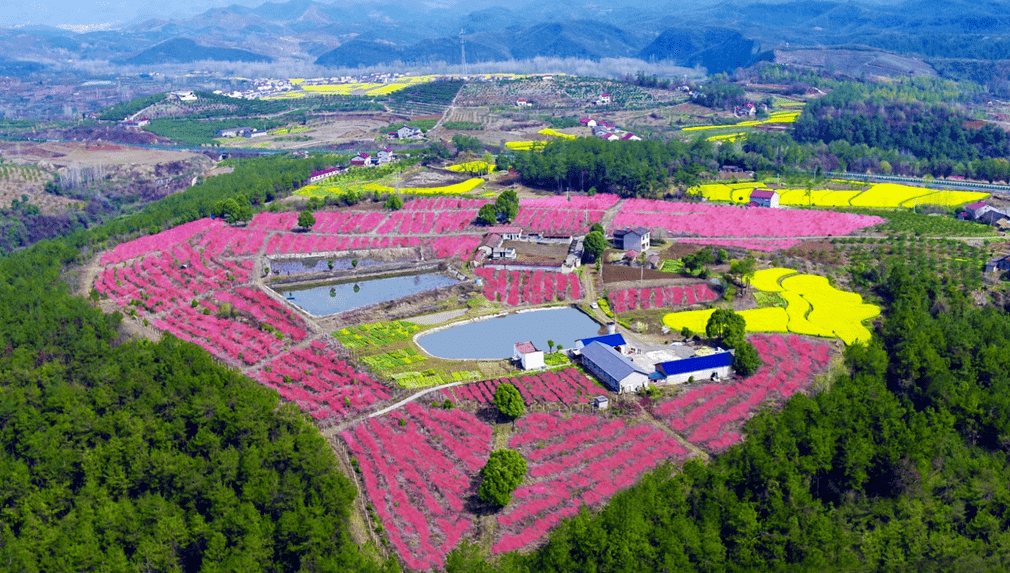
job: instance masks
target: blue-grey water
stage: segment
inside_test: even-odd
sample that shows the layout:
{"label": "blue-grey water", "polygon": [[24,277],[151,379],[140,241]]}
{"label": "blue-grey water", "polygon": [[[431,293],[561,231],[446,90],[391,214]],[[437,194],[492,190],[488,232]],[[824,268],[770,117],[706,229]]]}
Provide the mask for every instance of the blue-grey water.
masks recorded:
{"label": "blue-grey water", "polygon": [[[301,273],[320,272],[330,270],[328,262],[332,260],[334,265],[332,270],[345,270],[356,268],[352,263],[353,258],[342,257],[330,259],[323,258],[317,259],[310,259],[275,261],[270,266],[271,275],[288,275]],[[387,261],[359,258],[357,264],[358,268],[391,263]]]}
{"label": "blue-grey water", "polygon": [[456,279],[438,273],[427,273],[414,275],[400,276],[338,284],[320,286],[299,290],[291,289],[278,291],[296,305],[314,316],[323,316],[347,311],[401,298],[422,292],[459,283]]}
{"label": "blue-grey water", "polygon": [[456,326],[419,337],[417,343],[431,355],[449,359],[494,359],[511,358],[513,354],[513,343],[531,340],[538,350],[549,351],[547,340],[554,340],[555,347],[572,348],[577,340],[606,333],[599,324],[577,309],[561,308],[519,313]]}

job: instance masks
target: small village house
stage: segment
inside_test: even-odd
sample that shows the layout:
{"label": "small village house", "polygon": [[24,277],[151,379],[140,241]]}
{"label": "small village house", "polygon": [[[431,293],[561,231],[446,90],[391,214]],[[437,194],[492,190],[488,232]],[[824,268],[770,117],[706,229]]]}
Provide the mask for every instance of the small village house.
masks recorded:
{"label": "small village house", "polygon": [[519,226],[499,225],[487,227],[485,231],[488,234],[499,234],[503,240],[522,240],[523,228]]}
{"label": "small village house", "polygon": [[311,173],[307,184],[314,184],[334,176],[339,173],[339,168],[334,167]]}
{"label": "small village house", "polygon": [[775,191],[760,189],[753,189],[750,195],[750,206],[774,208],[779,208],[779,194]]}
{"label": "small village house", "polygon": [[627,227],[624,229],[618,229],[613,232],[614,242],[616,247],[626,251],[634,250],[639,252],[648,250],[650,247],[650,231],[643,227],[635,227],[633,228]]}
{"label": "small village house", "polygon": [[545,368],[544,354],[543,351],[537,350],[531,341],[527,341],[514,344],[513,360],[521,365],[524,370],[542,369]]}

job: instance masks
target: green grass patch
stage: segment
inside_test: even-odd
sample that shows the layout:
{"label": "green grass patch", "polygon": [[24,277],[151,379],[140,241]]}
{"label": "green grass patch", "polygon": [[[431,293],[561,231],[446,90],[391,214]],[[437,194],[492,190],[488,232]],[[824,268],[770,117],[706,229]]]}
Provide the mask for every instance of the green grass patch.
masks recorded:
{"label": "green grass patch", "polygon": [[442,124],[442,127],[448,130],[468,130],[477,131],[484,130],[483,124],[469,121],[447,121]]}
{"label": "green grass patch", "polygon": [[659,270],[663,272],[674,274],[678,274],[683,273],[684,265],[681,259],[674,260],[664,260],[662,266]]}
{"label": "green grass patch", "polygon": [[565,353],[561,352],[545,353],[545,365],[550,368],[571,365],[571,361]]}
{"label": "green grass patch", "polygon": [[434,127],[438,123],[438,119],[422,119],[408,122],[402,122],[390,124],[381,130],[384,133],[389,133],[394,132],[405,126],[410,126],[419,128],[422,132],[426,132]]}
{"label": "green grass patch", "polygon": [[366,324],[345,328],[332,333],[345,348],[354,349],[372,346],[382,346],[408,339],[415,333],[419,331],[420,327],[414,323],[403,321],[392,321]]}
{"label": "green grass patch", "polygon": [[893,234],[907,234],[920,236],[943,237],[993,237],[998,234],[993,227],[975,222],[958,220],[948,213],[926,214],[903,210],[849,209],[838,209],[847,212],[879,216],[885,219],[885,223],[872,229],[877,232]]}
{"label": "green grass patch", "polygon": [[400,367],[425,361],[428,359],[412,348],[405,348],[371,356],[365,356],[360,359],[374,369],[381,371],[396,369]]}
{"label": "green grass patch", "polygon": [[767,307],[773,307],[775,306],[785,308],[787,307],[787,303],[778,293],[766,292],[761,292],[760,291],[752,293],[758,306],[762,308]]}
{"label": "green grass patch", "polygon": [[406,388],[421,388],[441,385],[456,382],[464,382],[474,380],[480,378],[480,372],[476,371],[467,371],[437,372],[433,369],[429,369],[424,371],[411,371],[394,374],[391,377],[397,385]]}

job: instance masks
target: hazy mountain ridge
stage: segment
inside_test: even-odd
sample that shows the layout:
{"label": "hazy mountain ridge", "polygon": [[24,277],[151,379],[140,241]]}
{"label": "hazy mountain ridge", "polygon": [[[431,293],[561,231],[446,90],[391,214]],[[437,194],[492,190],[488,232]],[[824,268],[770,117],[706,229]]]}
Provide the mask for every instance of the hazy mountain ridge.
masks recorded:
{"label": "hazy mountain ridge", "polygon": [[574,6],[534,1],[504,5],[495,0],[471,2],[463,12],[452,5],[438,6],[392,0],[363,4],[348,2],[331,4],[315,0],[291,0],[250,7],[237,4],[213,8],[191,18],[150,20],[115,31],[76,34],[53,29],[0,32],[0,48],[23,59],[44,62],[97,59],[151,65],[176,61],[193,47],[151,51],[159,44],[178,39],[192,40],[197,46],[218,47],[202,55],[230,61],[255,61],[254,56],[349,67],[394,63],[460,63],[459,34],[463,30],[468,62],[533,58],[540,56],[573,57],[595,60],[610,57],[636,57],[688,66],[700,65],[712,71],[728,71],[766,57],[769,50],[786,46],[860,44],[902,53],[914,53],[937,58],[1003,59],[1010,57],[1010,40],[1002,35],[1010,25],[1010,12],[1005,4],[994,2],[911,0],[896,5],[824,0],[705,4],[651,4],[643,6],[621,1],[604,6],[593,4]]}

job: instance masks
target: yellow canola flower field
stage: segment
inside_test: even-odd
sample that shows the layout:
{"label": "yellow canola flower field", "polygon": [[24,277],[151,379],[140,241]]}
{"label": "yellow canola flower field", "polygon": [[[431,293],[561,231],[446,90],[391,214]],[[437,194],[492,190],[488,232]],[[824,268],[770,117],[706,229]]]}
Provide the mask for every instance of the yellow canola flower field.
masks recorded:
{"label": "yellow canola flower field", "polygon": [[724,141],[727,142],[733,142],[746,139],[748,134],[745,132],[739,132],[737,133],[733,133],[717,135],[706,138],[707,141],[720,142]]}
{"label": "yellow canola flower field", "polygon": [[780,197],[779,201],[780,205],[801,206],[840,207],[846,207],[851,206],[851,200],[862,192],[859,191],[811,190],[809,199],[806,189],[788,189],[779,191]]}
{"label": "yellow canola flower field", "polygon": [[360,193],[377,191],[378,192],[389,192],[387,188],[381,185],[373,183],[360,183],[328,184],[324,183],[320,185],[309,185],[301,188],[294,192],[295,195],[313,198],[323,198],[335,196],[339,197],[351,191],[356,191]]}
{"label": "yellow canola flower field", "polygon": [[[779,205],[790,206],[839,207],[904,208],[926,205],[937,205],[953,207],[981,200],[989,196],[989,193],[961,191],[935,191],[930,189],[890,183],[875,184],[867,190],[834,190],[824,189],[810,190],[809,195],[807,189],[779,189]],[[755,188],[765,188],[764,184],[758,183],[728,184],[710,184],[700,185],[689,190],[691,194],[699,193],[707,200],[745,204],[749,202],[750,191]]]}
{"label": "yellow canola flower field", "polygon": [[769,124],[782,123],[794,123],[802,111],[780,111],[771,113],[767,119],[761,120],[749,120],[733,124],[696,126],[682,128],[682,131],[687,132],[731,128],[750,127]]}
{"label": "yellow canola flower field", "polygon": [[763,292],[781,292],[786,290],[779,285],[779,281],[784,277],[791,275],[796,274],[796,270],[780,267],[766,269],[755,272],[750,281],[751,286]]}
{"label": "yellow canola flower field", "polygon": [[515,142],[506,142],[506,146],[510,149],[517,150],[522,150],[524,151],[541,149],[545,144],[544,142],[530,141],[517,141]]}
{"label": "yellow canola flower field", "polygon": [[544,128],[538,132],[539,134],[561,138],[566,139],[577,139],[577,136],[564,133],[555,130],[550,128]]}
{"label": "yellow canola flower field", "polygon": [[851,201],[852,206],[869,207],[886,207],[897,208],[910,199],[921,197],[932,193],[932,190],[923,188],[891,183],[884,183],[875,185],[855,198]]}
{"label": "yellow canola flower field", "polygon": [[954,207],[982,200],[991,194],[980,192],[956,191],[938,191],[933,193],[906,201],[902,206],[910,208],[919,205],[938,205]]}
{"label": "yellow canola flower field", "polygon": [[[787,303],[787,308],[769,307],[743,311],[738,313],[745,318],[747,332],[784,332],[825,337],[838,337],[848,345],[858,342],[869,342],[872,333],[861,322],[880,315],[879,306],[864,303],[859,294],[839,290],[831,286],[825,277],[798,273],[794,270],[786,268],[773,268],[756,272],[750,282],[753,287],[764,292],[778,292]],[[695,332],[703,332],[714,309],[669,313],[663,317],[664,324],[672,329],[679,330],[685,326]]]}
{"label": "yellow canola flower field", "polygon": [[[739,313],[745,319],[748,332],[787,332],[788,317],[785,310],[780,307],[769,307],[765,308],[746,310]],[[671,313],[664,316],[663,323],[672,329],[677,331],[682,330],[684,326],[697,333],[704,333],[710,316],[715,309],[700,310]]]}
{"label": "yellow canola flower field", "polygon": [[[465,181],[448,186],[425,188],[402,188],[398,191],[402,194],[425,195],[460,195],[471,191],[484,183],[484,179],[480,178],[472,178]],[[375,185],[374,189],[380,192],[393,193],[397,191],[393,188],[380,185]]]}
{"label": "yellow canola flower field", "polygon": [[445,169],[456,172],[475,173],[492,173],[496,168],[495,164],[490,163],[483,161],[473,161],[449,166]]}
{"label": "yellow canola flower field", "polygon": [[687,193],[691,195],[701,195],[705,198],[712,201],[717,201],[743,203],[749,202],[749,196],[751,191],[756,188],[765,188],[764,183],[759,183],[708,184],[700,185],[689,189]]}

